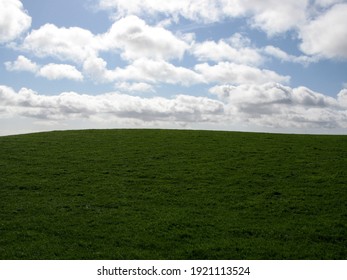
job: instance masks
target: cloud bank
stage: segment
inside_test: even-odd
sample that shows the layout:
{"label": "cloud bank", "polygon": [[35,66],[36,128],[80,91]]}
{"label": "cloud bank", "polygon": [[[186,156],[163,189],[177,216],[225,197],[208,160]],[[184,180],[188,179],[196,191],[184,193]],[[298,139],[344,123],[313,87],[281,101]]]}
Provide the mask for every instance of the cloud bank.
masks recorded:
{"label": "cloud bank", "polygon": [[29,89],[23,88],[16,93],[12,88],[4,86],[0,86],[0,111],[2,117],[13,115],[19,115],[32,118],[49,121],[54,120],[69,120],[77,118],[99,118],[105,121],[114,118],[123,118],[136,120],[144,122],[166,121],[169,122],[205,122],[209,121],[213,122],[215,117],[223,113],[223,104],[219,101],[210,99],[203,97],[196,97],[185,95],[178,95],[170,99],[158,97],[148,98],[144,98],[118,93],[108,93],[96,96],[94,95],[80,94],[73,92],[65,92],[58,95],[52,96],[41,95]]}
{"label": "cloud bank", "polygon": [[187,125],[199,123],[222,124],[226,127],[232,123],[249,124],[261,127],[278,128],[328,128],[343,129],[347,128],[347,90],[342,90],[335,99],[313,91],[305,87],[291,88],[278,83],[266,83],[259,85],[243,85],[235,86],[227,85],[211,87],[210,92],[217,98],[197,97],[181,94],[170,98],[156,97],[148,98],[113,92],[97,95],[80,94],[75,92],[66,92],[53,96],[41,95],[29,89],[23,88],[17,92],[7,86],[0,86],[0,118],[4,119],[14,115],[18,115],[43,121],[62,121],[83,119],[98,120],[104,122],[112,122],[124,119],[131,123],[144,125],[157,122],[180,125]]}

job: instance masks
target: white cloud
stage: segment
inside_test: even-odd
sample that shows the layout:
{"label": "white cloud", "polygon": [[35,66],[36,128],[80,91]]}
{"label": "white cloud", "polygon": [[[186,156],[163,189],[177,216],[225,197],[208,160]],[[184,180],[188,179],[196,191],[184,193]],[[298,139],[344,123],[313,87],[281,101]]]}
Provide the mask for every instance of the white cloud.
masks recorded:
{"label": "white cloud", "polygon": [[91,56],[84,61],[83,66],[83,73],[92,80],[97,83],[106,83],[111,82],[115,80],[114,73],[110,70],[107,69],[107,62],[101,58],[99,57]]}
{"label": "white cloud", "polygon": [[262,63],[263,59],[258,50],[249,46],[250,42],[240,34],[236,33],[230,38],[226,40],[222,39],[217,42],[213,41],[207,41],[200,43],[195,44],[192,49],[193,54],[198,60],[203,61],[215,61],[213,62],[228,61],[233,62],[241,64],[254,65],[258,65]]}
{"label": "white cloud", "polygon": [[139,82],[141,83],[136,83],[120,82],[122,83],[118,83],[114,86],[118,89],[124,92],[137,92],[142,93],[151,92],[155,92],[153,86],[147,83]]}
{"label": "white cloud", "polygon": [[94,60],[98,58],[101,51],[106,52],[119,52],[122,58],[128,60],[133,60],[144,57],[152,59],[181,59],[186,51],[190,46],[186,41],[188,37],[179,38],[169,31],[161,27],[147,25],[145,21],[135,16],[129,16],[116,21],[107,32],[95,35],[88,30],[77,27],[60,28],[52,24],[46,24],[38,29],[31,32],[18,47],[20,50],[27,51],[39,57],[51,57],[56,58],[62,61],[71,61],[82,65],[88,58]]}
{"label": "white cloud", "polygon": [[52,63],[47,65],[42,66],[37,64],[24,56],[20,55],[14,62],[5,62],[5,66],[7,71],[25,71],[33,73],[37,76],[43,77],[52,80],[68,79],[78,81],[82,81],[83,77],[82,73],[77,70],[75,66],[64,64],[56,64]]}
{"label": "white cloud", "polygon": [[50,80],[71,79],[69,80],[82,81],[83,79],[83,75],[77,70],[75,66],[64,64],[55,64],[51,63],[42,67],[38,72],[37,74]]}
{"label": "white cloud", "polygon": [[264,83],[266,84],[254,85],[238,85],[240,86],[226,85],[211,87],[210,92],[217,95],[222,100],[226,100],[232,104],[240,104],[240,107],[245,106],[247,107],[251,105],[254,107],[255,112],[257,107],[261,108],[263,106],[271,106],[277,104],[281,104],[293,106],[320,107],[338,107],[338,103],[336,99],[313,91],[305,87],[291,88],[278,83]]}
{"label": "white cloud", "polygon": [[[275,82],[288,83],[291,77],[281,75],[271,70],[257,68],[265,59],[264,54],[274,57],[286,62],[300,63],[306,65],[319,59],[315,52],[313,56],[296,56],[288,54],[280,49],[273,46],[262,48],[253,47],[250,40],[238,33],[227,39],[194,43],[192,36],[176,35],[160,26],[151,26],[136,16],[130,15],[116,21],[107,32],[96,35],[87,30],[78,27],[60,28],[52,24],[46,24],[37,30],[33,30],[18,48],[40,57],[50,57],[72,62],[83,68],[83,75],[98,83],[113,83],[130,82],[151,84],[166,83],[188,86],[194,84],[210,82],[240,84],[260,84],[268,82]],[[145,6],[138,6],[140,2],[116,2],[110,0],[102,2],[107,6],[118,5],[126,16],[128,9],[144,13],[151,12],[142,10],[147,4],[151,7],[153,14],[164,13],[189,16],[201,21],[205,13],[199,10],[209,8],[216,9],[216,14],[225,16],[239,14],[229,11],[227,7],[239,5],[238,11],[262,11],[267,11],[272,4],[275,13],[290,11],[301,8],[303,11],[306,4],[300,4],[289,1],[282,5],[270,0],[260,2],[251,0],[241,2],[229,3],[222,0],[216,2],[208,1],[203,4],[197,0],[181,1],[169,1],[165,4],[150,0],[140,1]],[[56,67],[53,72],[52,65],[37,72],[42,76],[52,79],[64,77],[76,80],[82,80],[82,74],[73,66],[69,66],[65,74]],[[188,50],[200,61],[217,62],[216,66],[205,63],[196,65],[194,69],[177,66],[167,62],[172,59],[181,59]],[[108,69],[106,61],[100,57],[100,52],[118,52],[124,60],[128,60],[129,64],[122,68]],[[22,55],[17,61],[18,66],[9,62],[5,65],[8,70],[16,70],[21,67],[27,71],[35,71],[35,65],[24,60]],[[192,13],[175,10],[182,6]],[[222,1],[226,9],[220,10]],[[343,44],[343,38],[335,44]],[[197,7],[191,5],[201,3]],[[253,17],[253,25],[257,21]],[[66,66],[59,66],[60,70]],[[267,30],[269,34],[273,31]]]}
{"label": "white cloud", "polygon": [[302,51],[310,55],[316,55],[327,58],[347,59],[347,22],[346,18],[347,10],[347,4],[337,4],[316,18],[300,28],[300,36],[302,40],[302,44],[300,46]]}
{"label": "white cloud", "polygon": [[18,56],[16,60],[13,62],[7,61],[9,62],[5,62],[5,66],[7,71],[25,71],[35,73],[38,71],[39,67],[38,65],[27,58],[21,55],[19,56]]}
{"label": "white cloud", "polygon": [[219,101],[205,97],[197,97],[186,95],[178,95],[172,98],[155,97],[151,98],[146,98],[117,93],[107,93],[99,95],[90,95],[73,92],[65,92],[58,95],[41,95],[29,89],[23,88],[17,92],[7,86],[0,86],[0,119],[24,117],[39,120],[50,123],[54,121],[64,122],[83,121],[87,123],[95,120],[106,123],[123,122],[141,127],[145,126],[154,122],[160,122],[166,126],[176,124],[188,124],[192,126],[204,123],[209,123],[219,127],[227,127],[231,125],[246,124],[260,128],[266,127],[270,128],[327,129],[347,129],[347,90],[342,90],[339,94],[337,99],[329,97],[302,87],[294,89],[277,83],[269,83],[261,85],[248,85],[232,86],[228,85],[212,87],[210,91],[217,96]]}
{"label": "white cloud", "polygon": [[31,18],[24,9],[21,1],[17,0],[0,0],[0,43],[6,43],[16,39],[24,32],[30,28],[31,24]]}
{"label": "white cloud", "polygon": [[289,83],[290,77],[286,76],[282,76],[273,71],[265,69],[260,69],[255,67],[227,62],[220,62],[217,64],[212,66],[206,63],[196,65],[195,70],[203,76],[205,80],[209,82],[228,83],[235,85],[244,84],[261,84],[269,82],[278,82]]}
{"label": "white cloud", "polygon": [[311,63],[316,62],[318,61],[318,57],[307,56],[303,55],[299,56],[291,55],[287,53],[279,48],[269,45],[262,49],[264,53],[268,55],[276,58],[282,61],[283,62],[287,62],[298,63],[306,66],[310,64]]}
{"label": "white cloud", "polygon": [[[306,64],[317,61],[318,57],[331,59],[336,58],[347,59],[346,21],[343,16],[347,13],[346,0],[304,0],[300,1],[296,0],[281,1],[271,0],[195,0],[168,0],[164,1],[150,0],[134,0],[130,2],[125,0],[99,0],[99,7],[112,12],[117,19],[130,15],[136,15],[142,17],[150,16],[160,22],[178,22],[181,17],[199,23],[221,22],[231,18],[246,18],[249,26],[262,30],[270,36],[282,34],[288,31],[294,31],[302,41],[300,48],[307,56],[300,56],[296,57],[289,55],[285,61]],[[235,47],[222,40],[218,43],[210,41],[200,45],[195,50],[198,58],[205,60],[220,61],[226,57],[236,57]],[[250,62],[246,60],[247,65],[257,60],[256,53],[247,49]],[[240,58],[247,59],[247,54],[240,53]],[[233,62],[241,62],[228,59]],[[315,58],[308,57],[313,55]]]}
{"label": "white cloud", "polygon": [[222,100],[229,102],[234,105],[239,104],[239,106],[252,104],[255,106],[267,104],[278,103],[291,103],[289,92],[290,88],[274,83],[266,83],[268,84],[254,85],[238,85],[240,86],[226,85],[216,86],[210,89],[210,92],[218,96]]}
{"label": "white cloud", "polygon": [[[65,61],[70,61],[82,66],[84,75],[97,83],[106,83],[118,81],[130,81],[158,83],[158,82],[183,84],[188,85],[199,80],[198,75],[192,71],[182,67],[176,67],[166,61],[170,59],[178,59],[182,58],[186,50],[190,47],[187,41],[188,37],[183,35],[181,39],[162,27],[150,26],[136,16],[129,16],[119,20],[113,24],[109,31],[102,34],[96,35],[87,30],[78,27],[60,28],[52,24],[47,24],[29,34],[18,48],[40,57],[49,57]],[[67,77],[76,80],[82,80],[82,75],[70,65],[64,72],[64,66],[56,66],[50,65],[37,73],[42,76],[52,79]],[[122,58],[132,61],[124,68],[108,69],[106,61],[99,56],[99,52],[119,52]],[[9,70],[12,65],[8,64]]]}
{"label": "white cloud", "polygon": [[271,45],[265,47],[259,48],[252,46],[250,39],[239,33],[235,33],[233,36],[227,39],[221,39],[217,42],[213,41],[206,41],[199,43],[195,43],[192,47],[190,52],[200,61],[207,61],[220,62],[224,61],[233,62],[237,64],[243,64],[251,66],[261,65],[265,60],[264,55],[273,57],[285,62],[298,63],[306,66],[319,60],[318,56],[313,56],[299,55],[301,56],[290,55],[281,49]]}
{"label": "white cloud", "polygon": [[108,50],[120,49],[122,57],[127,60],[133,60],[145,57],[153,59],[163,59],[182,58],[189,45],[184,41],[178,38],[169,31],[161,27],[155,27],[147,25],[145,21],[135,16],[129,16],[114,23],[108,32],[100,36],[103,49]]}
{"label": "white cloud", "polygon": [[46,24],[36,30],[34,30],[27,36],[19,47],[22,50],[27,51],[39,57],[51,57],[56,58],[62,61],[70,61],[80,63],[84,61],[87,57],[96,55],[96,50],[100,47],[96,45],[98,43],[93,34],[89,31],[78,27],[64,28],[59,28],[52,24]]}
{"label": "white cloud", "polygon": [[292,0],[281,2],[274,0],[236,0],[232,1],[228,0],[170,0],[163,1],[151,0],[134,0],[130,2],[125,0],[99,0],[99,7],[113,12],[116,18],[120,18],[127,15],[146,15],[155,16],[160,15],[170,16],[177,19],[181,17],[197,22],[218,22],[227,18],[231,18],[244,16],[250,17],[250,23],[253,27],[260,28],[265,31],[270,35],[281,33],[296,27],[305,21],[306,17],[305,11],[309,1],[307,0],[300,1]]}
{"label": "white cloud", "polygon": [[111,10],[117,19],[131,14],[138,15],[143,15],[145,14],[153,16],[160,14],[169,15],[176,19],[180,16],[194,21],[211,22],[218,21],[223,14],[222,9],[223,5],[229,14],[237,15],[241,13],[242,8],[235,5],[230,5],[229,0],[171,0],[161,1],[153,0],[134,0],[130,1],[122,0],[99,0],[99,8],[107,10]]}
{"label": "white cloud", "polygon": [[210,92],[218,96],[219,99],[226,103],[226,112],[229,112],[230,119],[237,119],[241,121],[261,126],[289,128],[325,128],[329,129],[338,127],[343,128],[347,128],[347,108],[343,102],[344,98],[344,92],[340,93],[338,100],[313,91],[305,87],[293,88],[276,83],[268,83],[260,85],[244,85],[234,86],[228,85],[216,86],[210,89]]}
{"label": "white cloud", "polygon": [[340,104],[346,108],[347,108],[347,89],[342,89],[338,94],[337,98]]}
{"label": "white cloud", "polygon": [[292,99],[295,104],[304,105],[302,106],[319,107],[329,107],[334,108],[332,107],[338,106],[337,100],[333,98],[313,91],[305,87],[299,87],[293,89]]}
{"label": "white cloud", "polygon": [[115,118],[122,119],[131,119],[143,122],[163,121],[170,122],[213,122],[215,117],[223,113],[223,104],[219,101],[214,100],[203,97],[197,97],[182,95],[178,95],[171,99],[158,97],[150,98],[142,98],[124,94],[114,93],[106,93],[98,96],[66,92],[59,95],[53,96],[40,95],[32,90],[24,88],[17,93],[12,89],[4,86],[0,86],[0,112],[5,109],[7,115],[23,116],[33,118],[45,120],[64,120],[81,119],[100,118],[106,120],[111,120]]}
{"label": "white cloud", "polygon": [[[164,2],[155,0],[135,0],[130,2],[123,0],[99,0],[99,8],[112,11],[117,19],[130,15],[151,16],[158,19],[158,23],[163,22],[163,17],[171,23],[179,21],[180,17],[199,23],[221,22],[229,18],[246,18],[249,26],[262,30],[270,36],[281,34],[291,30],[298,34],[302,41],[301,49],[305,54],[316,57],[315,62],[318,56],[326,58],[347,58],[346,21],[343,16],[347,13],[346,0],[319,0],[313,1],[305,0],[301,1],[295,0],[282,1],[270,0],[231,0],[168,0]],[[234,57],[238,49],[221,39],[220,43],[209,41],[196,46],[195,52],[198,58],[205,60],[219,61],[227,57]],[[293,62],[305,64],[312,62],[310,58],[304,56],[294,57],[289,55],[286,59]],[[251,62],[257,59],[256,53],[248,49],[248,56]],[[247,59],[247,54],[240,53],[240,58]]]}
{"label": "white cloud", "polygon": [[117,66],[114,70],[107,69],[107,62],[100,58],[89,58],[84,63],[83,68],[84,74],[91,78],[96,82],[106,83],[113,82],[136,82],[154,84],[162,83],[173,84],[178,84],[186,86],[205,82],[201,75],[187,68],[176,66],[163,60],[153,60],[145,58],[135,60],[130,64],[123,68]]}
{"label": "white cloud", "polygon": [[[108,120],[110,116],[121,119],[127,118],[141,122],[154,121],[207,121],[222,122],[239,121],[268,126],[301,126],[346,127],[347,92],[343,89],[335,99],[302,87],[289,88],[290,77],[260,66],[271,57],[284,62],[298,63],[304,66],[322,59],[347,59],[347,25],[344,17],[347,13],[347,5],[345,0],[290,0],[283,2],[272,0],[169,0],[165,1],[149,0],[98,0],[101,8],[114,12],[114,22],[106,32],[97,34],[79,27],[58,27],[52,24],[46,24],[28,34],[22,41],[16,40],[30,27],[31,19],[18,0],[0,0],[0,43],[6,43],[14,51],[29,52],[28,57],[50,58],[54,62],[59,59],[62,64],[51,63],[47,65],[41,65],[22,55],[4,64],[7,71],[25,71],[50,80],[65,79],[80,81],[88,78],[97,83],[111,83],[115,88],[128,94],[109,93],[96,96],[69,92],[54,96],[44,96],[27,89],[16,92],[11,88],[1,87],[0,114],[10,114],[45,119],[96,118]],[[220,39],[225,33],[212,34],[208,41],[194,42],[203,33],[179,33],[195,28],[206,27],[206,23],[225,22],[235,17],[244,19],[248,27],[260,29],[270,36],[292,31],[285,39],[301,40],[302,55],[293,55],[275,46],[254,46],[249,38],[237,33],[230,37]],[[188,86],[198,84],[218,85],[210,89],[220,100],[181,95],[171,98],[146,98],[131,96],[130,94],[160,91],[160,83]],[[115,56],[124,60],[114,67],[106,58]],[[281,44],[283,37],[272,38],[272,42]]]}
{"label": "white cloud", "polygon": [[263,30],[269,35],[274,35],[285,32],[292,29],[295,29],[306,21],[306,9],[308,5],[309,1],[307,0],[289,0],[285,1],[267,0],[260,1],[258,0],[245,0],[244,3],[245,9],[252,12],[253,16],[250,21],[252,26],[259,28]]}
{"label": "white cloud", "polygon": [[199,83],[203,83],[205,82],[202,76],[195,72],[189,69],[182,67],[178,67],[163,60],[151,60],[143,58],[135,61],[130,65],[124,68],[117,68],[113,71],[114,79],[121,80],[128,80],[144,82],[151,83],[157,83],[180,84],[186,86]]}

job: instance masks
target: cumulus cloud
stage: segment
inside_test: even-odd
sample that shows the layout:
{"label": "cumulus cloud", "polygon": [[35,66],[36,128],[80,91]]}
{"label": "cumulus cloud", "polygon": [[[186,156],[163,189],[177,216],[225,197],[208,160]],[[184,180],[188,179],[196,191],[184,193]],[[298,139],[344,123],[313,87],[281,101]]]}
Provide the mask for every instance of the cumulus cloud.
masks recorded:
{"label": "cumulus cloud", "polygon": [[115,22],[107,32],[100,34],[93,34],[88,30],[78,27],[60,28],[52,24],[46,24],[38,29],[33,31],[26,37],[21,45],[17,46],[20,50],[27,51],[39,57],[52,57],[64,61],[69,61],[81,64],[87,59],[91,58],[93,59],[98,58],[100,52],[119,52],[124,60],[133,60],[144,57],[152,59],[178,59],[182,58],[185,52],[190,46],[186,41],[188,37],[179,38],[169,31],[162,27],[149,25],[143,20],[135,16],[128,16]]}
{"label": "cumulus cloud", "polygon": [[300,46],[301,50],[307,54],[320,56],[326,58],[347,59],[347,23],[346,19],[347,9],[347,3],[337,4],[333,6],[324,13],[300,28],[300,35],[302,42]]}
{"label": "cumulus cloud", "polygon": [[236,86],[228,85],[216,86],[210,89],[211,93],[217,95],[219,99],[224,101],[227,107],[226,111],[233,116],[241,121],[263,126],[275,127],[322,128],[334,128],[338,127],[347,128],[347,108],[343,102],[344,96],[344,92],[340,93],[338,100],[313,91],[305,87],[293,88],[276,83],[267,83],[260,85],[242,85]]}
{"label": "cumulus cloud", "polygon": [[[181,59],[186,51],[190,46],[188,41],[192,39],[187,36],[178,37],[162,27],[148,25],[141,19],[135,16],[128,16],[115,22],[107,32],[96,35],[87,30],[78,27],[60,28],[52,24],[47,24],[31,32],[17,48],[39,57],[47,57],[72,62],[82,67],[84,75],[97,83],[105,83],[127,81],[154,83],[164,82],[164,83],[189,85],[202,81],[201,77],[193,71],[182,67],[177,67],[167,61],[171,59]],[[53,79],[65,77],[76,80],[82,80],[82,75],[77,69],[65,64],[57,65],[52,64],[38,71],[38,75]],[[122,58],[129,61],[129,65],[123,68],[108,69],[106,61],[100,56],[100,52],[119,52]],[[7,70],[16,68],[8,61]]]}
{"label": "cumulus cloud", "polygon": [[[231,3],[223,0],[198,2],[198,0],[180,1],[167,1],[163,4],[152,0],[126,2],[109,0],[100,2],[101,6],[115,9],[124,18],[118,18],[107,32],[100,34],[94,34],[87,30],[78,27],[60,28],[52,24],[47,24],[31,32],[17,48],[28,52],[39,57],[49,57],[74,63],[83,70],[83,75],[73,66],[67,66],[63,64],[56,66],[51,65],[46,67],[41,71],[36,71],[41,75],[50,79],[67,78],[75,80],[82,80],[83,76],[91,79],[97,83],[120,83],[124,82],[153,84],[164,83],[188,86],[193,84],[204,83],[260,84],[268,82],[288,83],[290,78],[270,70],[257,68],[265,61],[265,55],[277,58],[285,62],[292,62],[307,65],[318,60],[319,52],[309,52],[307,47],[308,39],[304,37],[304,26],[301,31],[303,40],[302,49],[311,56],[302,55],[296,56],[288,54],[282,50],[273,46],[262,48],[253,47],[249,38],[237,33],[229,38],[216,41],[209,40],[195,43],[193,37],[175,34],[161,26],[150,26],[143,20],[136,16],[128,15],[132,10],[135,14],[158,13],[181,16],[194,20],[203,20],[205,13],[202,9],[212,9],[216,14],[216,20],[223,16],[249,15],[250,11],[257,11],[259,17],[263,12],[267,14],[269,7],[274,8],[270,10],[277,16],[290,10],[292,15],[296,9],[305,11],[306,1],[288,1],[284,4],[269,0],[259,2],[251,0]],[[101,56],[101,52],[117,52],[129,65],[109,70],[106,62]],[[197,64],[193,69],[177,66],[168,61],[175,59],[181,59],[188,50],[198,61],[207,63]],[[16,71],[22,67],[25,71],[35,71],[36,66],[22,56],[12,65],[10,61],[5,65],[9,71]],[[343,53],[346,48],[341,48],[345,39],[333,41],[329,46],[339,45],[333,50],[338,50]],[[259,25],[260,21],[253,15],[252,24]],[[288,23],[288,28],[294,27]],[[211,62],[218,63],[211,66]],[[150,7],[148,11],[143,8]]]}
{"label": "cumulus cloud", "polygon": [[119,83],[116,83],[115,87],[120,90],[124,92],[137,92],[142,93],[151,92],[155,92],[153,85],[146,83],[141,82],[139,83],[134,83],[123,82]]}
{"label": "cumulus cloud", "polygon": [[78,81],[82,81],[83,77],[82,73],[77,70],[75,66],[64,64],[57,64],[51,63],[47,65],[42,66],[21,55],[20,54],[15,61],[11,62],[5,62],[5,66],[7,71],[17,71],[19,72],[24,71],[33,73],[37,76],[43,77],[52,80],[68,79]]}
{"label": "cumulus cloud", "polygon": [[80,63],[90,56],[92,55],[96,55],[96,50],[98,49],[97,42],[94,37],[94,36],[90,31],[77,27],[64,28],[66,27],[59,28],[52,24],[46,24],[36,30],[34,30],[27,36],[19,47],[22,50],[27,51],[39,57],[51,57],[56,58],[62,61],[68,61]]}
{"label": "cumulus cloud", "polygon": [[84,62],[83,69],[84,73],[89,77],[93,79],[97,82],[124,82],[128,81],[133,82],[137,82],[151,84],[165,83],[170,84],[178,84],[186,86],[205,82],[201,75],[187,68],[176,66],[163,60],[154,60],[145,58],[137,59],[130,64],[123,68],[118,66],[114,69],[108,69],[106,61],[100,58],[89,58]]}
{"label": "cumulus cloud", "polygon": [[83,71],[85,75],[95,82],[100,83],[106,83],[111,82],[115,80],[114,73],[110,70],[107,69],[107,62],[101,58],[99,57],[91,56],[84,61],[83,66]]}
{"label": "cumulus cloud", "polygon": [[163,60],[152,60],[144,58],[135,61],[130,65],[124,68],[116,68],[113,73],[115,78],[121,80],[129,80],[145,82],[150,83],[157,83],[180,84],[186,86],[205,82],[204,78],[199,74],[187,68],[175,66]]}
{"label": "cumulus cloud", "polygon": [[308,5],[309,1],[307,0],[303,0],[299,1],[295,0],[284,1],[268,0],[263,1],[253,0],[244,1],[240,0],[240,1],[244,2],[245,9],[254,13],[250,20],[252,26],[259,28],[265,31],[270,36],[286,32],[287,31],[296,28],[302,24],[306,21],[306,9]]}
{"label": "cumulus cloud", "polygon": [[118,120],[130,120],[140,126],[153,122],[160,122],[168,124],[184,124],[213,123],[219,126],[225,125],[246,124],[255,125],[259,127],[295,128],[339,128],[343,129],[347,128],[347,91],[343,90],[338,94],[338,98],[332,98],[303,87],[293,88],[276,83],[267,83],[260,85],[243,85],[235,86],[227,85],[211,87],[210,92],[216,96],[218,100],[205,97],[196,97],[182,94],[169,98],[157,97],[147,98],[112,92],[99,95],[91,95],[72,92],[65,92],[58,95],[42,95],[29,89],[23,88],[17,92],[7,86],[0,86],[0,117],[16,117],[21,116],[46,121],[100,120],[104,122]]}
{"label": "cumulus cloud", "polygon": [[219,62],[226,61],[233,62],[237,64],[241,64],[253,66],[258,66],[262,64],[267,60],[265,56],[269,56],[278,59],[283,62],[299,63],[305,66],[309,65],[311,63],[316,62],[320,59],[316,56],[310,56],[302,55],[298,56],[289,54],[277,47],[270,45],[261,48],[252,46],[251,40],[239,33],[236,33],[228,39],[221,39],[217,42],[208,40],[200,43],[194,43],[190,51],[199,61],[206,61]]}
{"label": "cumulus cloud", "polygon": [[338,93],[337,98],[340,104],[346,108],[347,108],[347,90],[346,88],[342,90]]}
{"label": "cumulus cloud", "polygon": [[145,21],[135,16],[130,16],[123,18],[113,24],[109,31],[100,36],[103,49],[108,50],[120,49],[122,57],[127,60],[135,60],[144,57],[154,59],[163,59],[182,58],[185,51],[188,49],[189,45],[184,41],[178,38],[169,31],[161,27],[151,26],[147,25]]}
{"label": "cumulus cloud", "polygon": [[223,105],[220,101],[214,100],[204,97],[196,97],[184,95],[179,95],[170,99],[160,97],[144,98],[118,93],[106,93],[98,96],[84,94],[80,94],[73,92],[65,92],[55,96],[51,96],[41,95],[29,89],[23,88],[17,93],[11,88],[4,86],[0,86],[0,109],[4,109],[7,114],[18,115],[33,118],[47,120],[66,120],[82,118],[87,120],[94,117],[106,119],[117,118],[133,119],[145,122],[159,121],[178,122],[213,122],[215,117],[223,113]]}
{"label": "cumulus cloud", "polygon": [[16,39],[24,32],[30,28],[31,24],[31,18],[24,9],[21,1],[17,0],[0,0],[0,43],[6,43]]}
{"label": "cumulus cloud", "polygon": [[[160,2],[155,0],[132,0],[131,2],[123,0],[99,0],[99,8],[107,10],[111,10],[116,18],[120,18],[130,14],[141,15],[148,15],[155,16],[159,14],[169,15],[176,19],[180,16],[194,21],[211,22],[218,21],[222,15],[221,4],[226,4],[230,1],[208,0],[203,1],[199,0],[169,0]],[[241,14],[241,8],[228,6],[228,13]]]}
{"label": "cumulus cloud", "polygon": [[288,83],[291,77],[280,75],[273,71],[265,69],[260,69],[255,67],[227,62],[220,62],[217,64],[212,66],[207,63],[195,65],[195,70],[203,76],[206,81],[210,82],[227,83],[235,85],[244,84],[261,84],[269,82],[279,82]]}
{"label": "cumulus cloud", "polygon": [[261,1],[255,0],[237,0],[233,1],[227,0],[187,0],[183,1],[171,0],[164,1],[150,0],[135,0],[130,2],[123,0],[99,0],[99,8],[112,11],[115,17],[120,18],[124,16],[133,14],[138,15],[149,15],[154,16],[161,15],[170,16],[177,19],[181,17],[194,21],[206,23],[209,22],[218,22],[228,18],[243,17],[250,16],[250,24],[256,28],[260,28],[271,35],[287,31],[297,26],[306,20],[305,10],[309,0],[302,1],[290,0],[283,2],[272,0],[265,0]]}
{"label": "cumulus cloud", "polygon": [[64,64],[55,64],[51,63],[42,67],[38,72],[37,74],[50,80],[71,79],[69,80],[82,81],[83,79],[83,75],[77,70],[75,66]]}
{"label": "cumulus cloud", "polygon": [[112,70],[107,69],[107,64],[102,58],[98,58],[94,59],[87,59],[83,67],[85,73],[97,81],[107,82],[124,81],[140,82],[154,84],[160,83],[179,84],[187,86],[199,83],[204,83],[203,77],[199,74],[185,67],[179,67],[163,60],[153,60],[144,58],[135,60],[135,61],[123,68],[117,67]]}
{"label": "cumulus cloud", "polygon": [[[152,16],[162,22],[163,18],[172,18],[171,23],[183,18],[199,23],[221,22],[227,19],[244,17],[249,26],[263,31],[270,36],[282,34],[288,31],[293,31],[297,33],[302,41],[301,50],[308,55],[320,56],[326,58],[346,58],[346,24],[344,18],[347,10],[345,0],[319,0],[313,1],[305,0],[301,1],[291,0],[283,2],[272,0],[237,0],[233,1],[227,0],[188,0],[184,1],[168,0],[164,3],[156,0],[137,0],[131,1],[113,0],[99,0],[99,8],[111,11],[117,19],[130,15],[147,16]],[[209,41],[196,46],[195,52],[198,58],[205,60],[219,61],[225,57],[233,57],[237,49],[224,40],[217,42]],[[292,57],[286,57],[291,61],[304,64],[311,60],[302,55],[296,59]],[[256,54],[247,49],[249,57],[257,61]],[[241,57],[245,58],[248,56],[241,53]]]}
{"label": "cumulus cloud", "polygon": [[298,63],[306,66],[310,64],[311,63],[316,62],[318,61],[318,57],[314,56],[309,56],[301,55],[299,56],[291,55],[287,53],[279,48],[269,45],[264,48],[263,47],[263,52],[268,55],[278,59],[283,62],[287,62]]}
{"label": "cumulus cloud", "polygon": [[38,71],[39,67],[36,63],[33,62],[29,59],[24,56],[20,55],[21,56],[18,56],[16,60],[12,62],[8,61],[9,62],[5,62],[5,66],[7,71],[25,71],[35,73]]}
{"label": "cumulus cloud", "polygon": [[276,104],[286,104],[291,106],[322,107],[338,107],[338,103],[336,99],[313,91],[305,87],[292,88],[278,83],[264,83],[266,84],[254,85],[238,85],[240,86],[226,85],[216,86],[210,89],[210,92],[217,95],[222,100],[226,100],[232,104],[241,104],[241,107],[244,106],[254,105],[254,111],[256,111],[256,107],[266,106]]}
{"label": "cumulus cloud", "polygon": [[196,43],[193,47],[191,52],[198,60],[203,61],[215,61],[213,62],[227,61],[234,62],[240,64],[254,65],[258,65],[262,63],[263,59],[261,55],[257,49],[250,46],[250,41],[239,33],[235,33],[231,38],[224,40],[223,38],[217,42],[213,41],[205,41],[201,43]]}

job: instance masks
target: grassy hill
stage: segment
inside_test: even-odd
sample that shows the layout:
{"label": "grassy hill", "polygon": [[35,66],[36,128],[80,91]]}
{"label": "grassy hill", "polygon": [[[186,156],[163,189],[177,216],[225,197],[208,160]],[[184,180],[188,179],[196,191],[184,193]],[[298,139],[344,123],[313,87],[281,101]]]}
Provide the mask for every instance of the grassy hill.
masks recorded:
{"label": "grassy hill", "polygon": [[267,134],[200,131],[149,130],[89,130],[30,134],[18,136],[0,137],[0,259],[347,259],[347,136],[280,135]]}

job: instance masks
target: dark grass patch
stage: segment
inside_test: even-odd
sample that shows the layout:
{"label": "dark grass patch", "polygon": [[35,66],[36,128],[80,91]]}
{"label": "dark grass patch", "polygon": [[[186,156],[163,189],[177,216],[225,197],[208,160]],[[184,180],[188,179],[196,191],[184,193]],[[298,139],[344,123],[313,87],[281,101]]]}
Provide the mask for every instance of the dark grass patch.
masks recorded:
{"label": "dark grass patch", "polygon": [[287,135],[198,131],[140,130],[90,130],[42,133],[0,138],[0,259],[347,259],[346,225],[347,217],[347,136]]}

